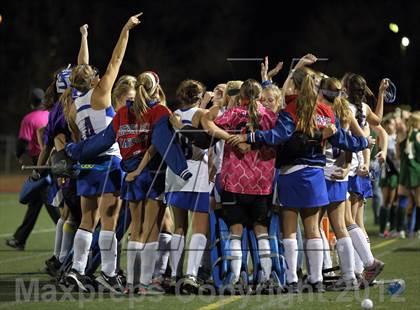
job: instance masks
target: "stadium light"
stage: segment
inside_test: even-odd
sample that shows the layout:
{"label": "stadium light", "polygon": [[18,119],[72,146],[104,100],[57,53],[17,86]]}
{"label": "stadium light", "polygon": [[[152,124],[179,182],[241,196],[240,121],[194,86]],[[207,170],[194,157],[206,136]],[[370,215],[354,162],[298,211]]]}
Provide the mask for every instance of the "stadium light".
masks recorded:
{"label": "stadium light", "polygon": [[399,28],[397,24],[395,23],[390,23],[389,26],[390,31],[394,32],[392,33],[397,33],[399,32]]}
{"label": "stadium light", "polygon": [[410,43],[410,42],[408,38],[407,37],[403,37],[401,40],[401,44],[405,49]]}

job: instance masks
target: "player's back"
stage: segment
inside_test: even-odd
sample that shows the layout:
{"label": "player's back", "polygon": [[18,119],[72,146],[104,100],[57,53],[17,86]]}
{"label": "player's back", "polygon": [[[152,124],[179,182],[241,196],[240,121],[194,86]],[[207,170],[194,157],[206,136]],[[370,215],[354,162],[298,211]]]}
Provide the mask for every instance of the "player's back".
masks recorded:
{"label": "player's back", "polygon": [[[105,109],[97,110],[93,109],[91,105],[91,100],[93,88],[86,93],[76,98],[74,102],[76,109],[76,117],[75,121],[78,128],[82,141],[94,135],[99,133],[105,129],[111,123],[114,116],[115,112],[112,105]],[[100,155],[100,156],[107,155],[113,155],[120,156],[119,153],[118,145],[116,142],[110,149]]]}

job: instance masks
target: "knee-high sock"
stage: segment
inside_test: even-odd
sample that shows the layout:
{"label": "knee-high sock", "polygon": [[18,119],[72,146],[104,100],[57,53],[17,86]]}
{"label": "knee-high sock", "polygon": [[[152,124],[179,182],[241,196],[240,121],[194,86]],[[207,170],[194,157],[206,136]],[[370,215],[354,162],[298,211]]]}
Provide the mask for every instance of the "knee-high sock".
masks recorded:
{"label": "knee-high sock", "polygon": [[[370,249],[365,235],[361,229],[357,224],[354,224],[349,226],[348,225],[347,229],[352,240],[353,246],[363,263],[364,267],[367,267],[372,265],[374,261],[374,258]],[[357,264],[357,257],[356,259],[356,266]]]}
{"label": "knee-high sock", "polygon": [[140,255],[138,255],[143,248],[144,244],[139,242],[133,241],[129,241],[127,245],[127,283],[132,285],[135,284],[134,278],[135,276],[135,266],[140,264]]}
{"label": "knee-high sock", "polygon": [[64,221],[61,217],[57,222],[56,227],[55,239],[54,246],[54,255],[58,260],[59,258],[60,253],[61,249],[61,246],[63,234],[63,229]]}
{"label": "knee-high sock", "polygon": [[206,246],[207,240],[206,236],[203,234],[197,233],[192,235],[189,247],[187,267],[187,273],[188,275],[197,276],[199,265],[200,267],[201,260]]}
{"label": "knee-high sock", "polygon": [[316,283],[322,281],[322,274],[323,252],[323,244],[321,238],[316,238],[314,239],[308,239],[306,243],[306,250],[308,259],[309,267],[309,275],[308,279],[310,283]]}
{"label": "knee-high sock", "polygon": [[171,251],[170,256],[171,276],[173,277],[177,276],[178,265],[180,261],[184,248],[184,236],[182,235],[175,234],[172,236],[171,243]]}
{"label": "knee-high sock", "polygon": [[390,208],[382,207],[380,208],[379,219],[379,229],[380,233],[384,233],[384,232],[386,228],[387,223],[389,220]]}
{"label": "knee-high sock", "polygon": [[239,280],[242,262],[242,257],[241,240],[240,236],[234,235],[231,236],[230,245],[231,255],[235,258],[231,260],[231,271],[233,272],[234,276],[234,283],[235,283]]}
{"label": "knee-high sock", "polygon": [[149,285],[151,282],[155,264],[156,262],[156,254],[158,246],[158,242],[149,242],[151,243],[146,243],[145,242],[143,251],[141,253],[141,266],[140,283],[144,285]]}
{"label": "knee-high sock", "polygon": [[297,240],[295,239],[283,239],[284,253],[287,265],[286,273],[286,277],[287,283],[298,282],[297,269],[296,271],[297,265],[297,258],[298,254],[297,250]]}
{"label": "knee-high sock", "polygon": [[321,227],[320,229],[320,233],[323,245],[323,269],[327,269],[332,268],[332,264],[330,248],[329,244],[328,239],[327,239],[323,229]]}
{"label": "knee-high sock", "polygon": [[345,237],[337,240],[336,246],[339,258],[341,271],[345,280],[350,280],[355,279],[355,267],[354,250],[352,242],[350,237]]}
{"label": "knee-high sock", "polygon": [[355,270],[355,273],[358,274],[362,274],[364,269],[364,266],[362,261],[357,251],[355,250],[354,251]]}
{"label": "knee-high sock", "polygon": [[114,231],[101,230],[99,236],[99,246],[101,253],[101,269],[107,276],[112,277],[116,275],[116,270],[117,248],[117,244],[118,242]]}
{"label": "knee-high sock", "polygon": [[62,264],[73,246],[73,242],[74,240],[77,227],[77,223],[69,220],[68,220],[64,223],[63,228],[63,235],[62,239],[60,252],[59,256],[59,260]]}
{"label": "knee-high sock", "polygon": [[79,273],[83,275],[85,274],[85,270],[87,263],[89,251],[92,241],[92,232],[81,229],[78,229],[75,235],[74,242],[74,250],[73,263],[72,268],[79,272]]}
{"label": "knee-high sock", "polygon": [[158,250],[158,256],[155,267],[153,277],[156,278],[164,274],[166,270],[169,257],[170,254],[171,244],[172,235],[167,233],[160,233],[158,243],[159,243]]}
{"label": "knee-high sock", "polygon": [[268,238],[268,234],[261,234],[257,236],[258,244],[258,248],[261,266],[264,274],[264,278],[263,281],[265,281],[269,279],[271,274],[272,268],[271,251],[269,242]]}

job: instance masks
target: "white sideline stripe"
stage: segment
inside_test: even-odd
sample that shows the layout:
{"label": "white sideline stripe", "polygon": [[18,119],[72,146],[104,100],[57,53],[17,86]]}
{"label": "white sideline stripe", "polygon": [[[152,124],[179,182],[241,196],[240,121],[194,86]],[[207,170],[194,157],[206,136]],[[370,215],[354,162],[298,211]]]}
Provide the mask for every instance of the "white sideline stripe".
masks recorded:
{"label": "white sideline stripe", "polygon": [[[39,234],[43,233],[54,232],[55,230],[55,228],[49,228],[47,229],[41,229],[32,231],[31,234]],[[7,233],[3,234],[0,234],[0,238],[8,237],[13,236],[14,233]]]}
{"label": "white sideline stripe", "polygon": [[[16,257],[8,259],[2,260],[0,261],[0,265],[4,263],[8,263],[12,262],[21,261],[38,257],[45,256],[50,256],[51,254],[51,252],[46,252],[42,253],[39,253],[35,255],[26,256]],[[19,253],[18,251],[15,252]]]}

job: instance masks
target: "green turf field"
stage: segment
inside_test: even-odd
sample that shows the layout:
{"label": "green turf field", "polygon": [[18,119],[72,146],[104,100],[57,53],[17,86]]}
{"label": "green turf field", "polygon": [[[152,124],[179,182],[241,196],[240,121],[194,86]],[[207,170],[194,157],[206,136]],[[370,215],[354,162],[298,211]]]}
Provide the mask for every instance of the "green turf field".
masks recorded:
{"label": "green turf field", "polygon": [[[17,194],[0,194],[0,309],[102,309],[158,309],[162,310],[171,309],[272,309],[361,309],[360,304],[361,300],[367,297],[373,300],[375,309],[420,309],[420,239],[390,240],[384,240],[376,237],[376,229],[371,223],[371,210],[367,212],[368,217],[367,222],[371,235],[372,248],[375,256],[386,263],[384,272],[378,278],[385,279],[403,278],[406,283],[406,290],[403,295],[391,297],[384,286],[376,286],[367,290],[348,293],[302,294],[295,296],[284,295],[278,296],[234,296],[230,297],[210,296],[183,296],[135,297],[129,298],[125,296],[121,297],[102,294],[96,295],[78,295],[55,290],[53,283],[42,271],[44,262],[51,254],[54,237],[54,226],[44,209],[40,216],[24,252],[18,252],[6,247],[4,240],[12,234],[22,219],[26,207],[18,204],[17,199]],[[32,279],[32,294],[27,282]],[[125,264],[125,256],[121,259]]]}

